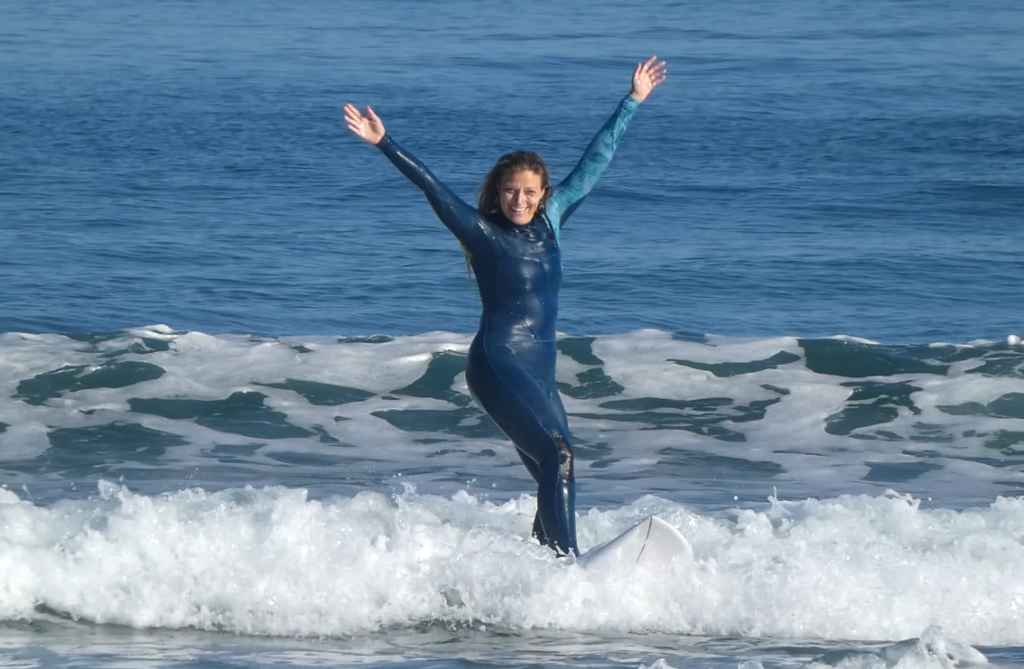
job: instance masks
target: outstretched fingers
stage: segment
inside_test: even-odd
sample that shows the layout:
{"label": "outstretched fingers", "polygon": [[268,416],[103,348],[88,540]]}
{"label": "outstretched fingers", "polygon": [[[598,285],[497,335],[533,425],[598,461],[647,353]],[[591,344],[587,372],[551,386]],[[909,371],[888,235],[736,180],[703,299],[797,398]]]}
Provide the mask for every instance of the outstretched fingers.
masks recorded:
{"label": "outstretched fingers", "polygon": [[667,73],[667,64],[664,60],[657,62],[657,55],[654,55],[644,63],[638,65],[642,76],[646,76],[653,86],[657,86],[665,80]]}
{"label": "outstretched fingers", "polygon": [[365,116],[360,110],[353,105],[347,103],[344,108],[345,121],[350,131],[357,135],[368,143],[375,144],[379,143],[384,136],[386,131],[382,121],[371,108],[367,107]]}
{"label": "outstretched fingers", "polygon": [[350,104],[346,104],[344,108],[344,114],[346,123],[348,127],[353,133],[361,136],[365,136],[365,130],[366,120],[357,108]]}
{"label": "outstretched fingers", "polygon": [[640,63],[635,67],[632,79],[632,88],[631,93],[638,101],[643,102],[653,89],[665,81],[667,74],[667,65],[664,60],[658,61],[657,55],[653,55],[647,61]]}

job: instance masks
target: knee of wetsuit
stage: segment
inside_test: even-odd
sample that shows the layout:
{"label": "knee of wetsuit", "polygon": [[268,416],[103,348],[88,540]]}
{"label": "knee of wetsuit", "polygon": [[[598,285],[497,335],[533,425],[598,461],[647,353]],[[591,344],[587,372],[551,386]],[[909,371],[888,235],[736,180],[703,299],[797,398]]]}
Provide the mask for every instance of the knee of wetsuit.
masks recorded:
{"label": "knee of wetsuit", "polygon": [[574,484],[574,458],[572,448],[568,441],[562,435],[555,435],[554,440],[558,448],[559,468],[558,472],[560,478]]}

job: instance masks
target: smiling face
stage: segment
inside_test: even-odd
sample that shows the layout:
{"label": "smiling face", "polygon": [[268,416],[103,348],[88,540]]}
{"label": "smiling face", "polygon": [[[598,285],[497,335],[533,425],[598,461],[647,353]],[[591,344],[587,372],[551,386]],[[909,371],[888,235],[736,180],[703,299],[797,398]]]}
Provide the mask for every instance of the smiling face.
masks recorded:
{"label": "smiling face", "polygon": [[508,173],[501,184],[499,195],[499,201],[502,212],[513,224],[523,225],[532,221],[544,196],[545,190],[541,175],[531,170]]}

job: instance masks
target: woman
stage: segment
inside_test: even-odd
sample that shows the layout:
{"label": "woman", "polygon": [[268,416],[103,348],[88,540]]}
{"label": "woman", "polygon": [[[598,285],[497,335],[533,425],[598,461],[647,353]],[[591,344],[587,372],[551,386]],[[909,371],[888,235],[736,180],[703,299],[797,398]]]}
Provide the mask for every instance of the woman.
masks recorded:
{"label": "woman", "polygon": [[383,122],[368,106],[365,116],[351,104],[345,106],[345,118],[349,129],[370,144],[376,145],[397,168],[424,192],[435,213],[463,245],[477,279],[483,309],[478,333],[471,344],[465,379],[474,398],[513,442],[525,466],[538,485],[538,507],[532,534],[559,555],[578,554],[575,525],[575,486],[571,435],[555,381],[557,297],[562,275],[559,244],[561,228],[602,175],[636,109],[666,77],[666,65],[654,56],[634,68],[631,90],[591,142],[574,170],[552,190],[547,166],[536,153],[521,151],[503,155],[485,178],[478,194],[478,207],[470,206],[441,183],[428,169],[386,134]]}

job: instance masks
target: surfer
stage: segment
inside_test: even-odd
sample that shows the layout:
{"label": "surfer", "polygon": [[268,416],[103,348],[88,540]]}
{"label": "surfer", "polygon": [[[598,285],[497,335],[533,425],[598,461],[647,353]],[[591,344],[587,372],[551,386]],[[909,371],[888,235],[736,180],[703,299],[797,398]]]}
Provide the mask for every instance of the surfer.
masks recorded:
{"label": "surfer", "polygon": [[654,56],[634,68],[630,91],[596,135],[571,173],[552,189],[547,164],[535,152],[517,151],[501,156],[483,181],[475,208],[458,197],[387,133],[381,120],[369,106],[364,113],[349,103],[343,109],[348,128],[368,143],[376,145],[405,176],[423,191],[437,216],[462,244],[477,280],[482,306],[480,325],[469,351],[466,373],[468,387],[477,402],[510,439],[538,487],[538,504],[532,535],[559,555],[578,554],[575,523],[575,485],[572,439],[555,380],[557,299],[562,277],[560,242],[561,229],[603,173],[636,109],[667,76],[666,64]]}

